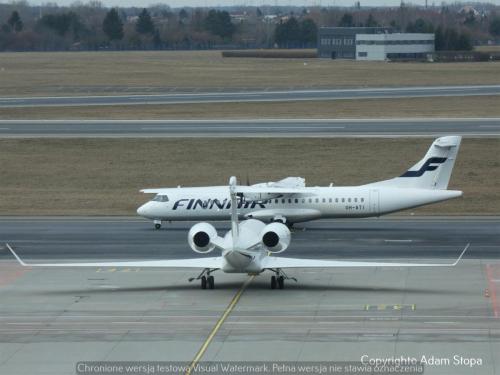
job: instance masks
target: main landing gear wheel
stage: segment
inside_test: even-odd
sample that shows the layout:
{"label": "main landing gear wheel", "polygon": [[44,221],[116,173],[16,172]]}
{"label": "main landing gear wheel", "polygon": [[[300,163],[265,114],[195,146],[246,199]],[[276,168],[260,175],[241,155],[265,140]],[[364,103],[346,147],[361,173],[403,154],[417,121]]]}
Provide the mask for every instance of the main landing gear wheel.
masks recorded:
{"label": "main landing gear wheel", "polygon": [[277,279],[279,289],[284,289],[284,278],[283,276],[279,276]]}
{"label": "main landing gear wheel", "polygon": [[276,289],[277,283],[276,276],[272,275],[274,276],[271,276],[271,289]]}
{"label": "main landing gear wheel", "polygon": [[214,281],[214,277],[212,276],[208,276],[207,280],[208,288],[210,289],[214,289],[215,286]]}
{"label": "main landing gear wheel", "polygon": [[192,277],[187,280],[191,282],[195,280],[200,280],[201,284],[201,289],[214,289],[215,286],[214,277],[210,274],[218,270],[218,268],[206,268],[196,277]]}
{"label": "main landing gear wheel", "polygon": [[161,229],[161,224],[155,224],[155,229],[157,230]]}
{"label": "main landing gear wheel", "polygon": [[292,280],[296,282],[297,282],[297,279],[293,277],[289,277],[281,268],[273,269],[270,268],[266,270],[268,270],[272,272],[274,272],[274,274],[271,278],[271,289],[277,289],[275,288],[284,289],[285,285],[285,280]]}

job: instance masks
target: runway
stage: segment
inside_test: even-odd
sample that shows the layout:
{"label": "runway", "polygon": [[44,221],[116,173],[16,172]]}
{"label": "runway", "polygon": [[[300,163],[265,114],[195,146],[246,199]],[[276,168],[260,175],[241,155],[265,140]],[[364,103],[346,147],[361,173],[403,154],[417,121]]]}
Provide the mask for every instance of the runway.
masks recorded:
{"label": "runway", "polygon": [[[427,269],[383,269],[294,270],[287,272],[299,282],[288,281],[285,290],[270,290],[268,273],[252,279],[245,275],[216,273],[216,290],[201,290],[197,284],[187,282],[193,271],[177,270],[111,269],[28,269],[19,267],[4,249],[0,255],[0,374],[73,374],[78,361],[182,361],[189,365],[204,346],[200,361],[357,361],[365,355],[371,358],[432,356],[452,359],[450,364],[425,366],[425,374],[500,374],[500,325],[497,292],[500,287],[500,218],[451,217],[433,218],[397,218],[319,221],[298,226],[292,236],[292,245],[282,256],[393,261],[445,262],[456,258],[466,242],[472,244],[462,263],[453,268]],[[198,256],[187,247],[186,236],[191,223],[173,223],[156,232],[151,222],[134,218],[61,218],[1,217],[0,222],[0,241],[9,241],[26,261],[41,261],[180,258]],[[480,365],[453,364],[454,355],[482,360]],[[231,308],[236,293],[242,294]],[[225,229],[227,224],[217,224],[218,229]],[[224,313],[228,317],[219,324]]]}
{"label": "runway", "polygon": [[261,136],[294,137],[310,136],[314,137],[367,136],[439,136],[448,134],[472,136],[500,136],[500,118],[406,118],[400,119],[275,119],[261,120],[257,119],[237,120],[110,120],[0,120],[0,138],[61,137],[257,137]]}
{"label": "runway", "polygon": [[274,102],[297,101],[324,100],[369,99],[394,98],[434,97],[443,96],[475,96],[500,95],[500,85],[470,85],[468,86],[444,86],[381,88],[333,89],[287,90],[231,91],[176,93],[137,95],[81,96],[24,97],[0,98],[0,108],[60,106],[122,105],[159,104],[190,104],[213,103],[252,102]]}

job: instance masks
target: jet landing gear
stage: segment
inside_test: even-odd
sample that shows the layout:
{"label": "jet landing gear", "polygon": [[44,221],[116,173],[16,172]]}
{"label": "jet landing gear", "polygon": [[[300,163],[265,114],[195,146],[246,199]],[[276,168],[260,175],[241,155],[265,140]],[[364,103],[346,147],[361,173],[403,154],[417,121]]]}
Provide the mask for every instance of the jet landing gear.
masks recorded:
{"label": "jet landing gear", "polygon": [[215,288],[215,284],[214,277],[210,274],[213,272],[219,269],[215,268],[215,269],[206,268],[195,278],[191,278],[187,281],[191,282],[194,280],[200,280],[201,284],[201,289],[213,289]]}
{"label": "jet landing gear", "polygon": [[161,229],[162,223],[162,221],[160,220],[154,220],[154,228],[157,230]]}
{"label": "jet landing gear", "polygon": [[297,283],[297,279],[293,277],[289,277],[282,269],[278,268],[279,269],[268,269],[271,271],[275,273],[275,275],[271,276],[271,289],[277,289],[275,288],[284,289],[285,284],[285,280],[289,280],[287,279],[293,280]]}

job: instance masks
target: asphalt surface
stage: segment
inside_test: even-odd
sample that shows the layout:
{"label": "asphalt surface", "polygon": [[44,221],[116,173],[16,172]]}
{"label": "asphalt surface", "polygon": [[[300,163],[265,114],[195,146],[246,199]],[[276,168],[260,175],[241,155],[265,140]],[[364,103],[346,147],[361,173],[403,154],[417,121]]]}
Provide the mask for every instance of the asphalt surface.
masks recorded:
{"label": "asphalt surface", "polygon": [[449,96],[473,96],[500,95],[500,85],[472,86],[450,86],[382,88],[336,89],[302,90],[242,91],[231,92],[175,93],[142,95],[96,96],[46,97],[30,97],[0,98],[0,108],[27,107],[58,106],[120,105],[157,104],[178,104],[246,102],[276,102],[314,100],[365,99],[388,98],[403,98]]}
{"label": "asphalt surface", "polygon": [[[453,259],[468,242],[473,244],[466,257],[473,258],[487,257],[492,258],[500,257],[500,252],[497,246],[500,242],[500,218],[495,220],[474,218],[454,219],[436,219],[428,218],[415,220],[375,219],[341,220],[326,220],[297,224],[291,244],[285,255],[300,257],[339,257],[353,259],[358,257],[375,258],[397,257],[420,258],[444,258]],[[152,258],[159,259],[192,257],[198,255],[191,251],[187,243],[187,233],[192,223],[164,223],[162,230],[154,230],[152,222],[138,218],[92,218],[88,219],[26,218],[0,218],[0,244],[7,242],[18,248],[21,254],[34,259],[117,259]],[[213,224],[223,232],[229,228],[224,223],[217,222]],[[11,258],[9,254],[2,253],[0,259]]]}
{"label": "asphalt surface", "polygon": [[432,136],[450,134],[476,136],[500,136],[500,118],[445,119],[409,119],[332,119],[316,120],[312,119],[228,120],[77,120],[9,120],[0,121],[0,137],[174,137],[178,136],[213,137],[227,137],[276,136],[282,137],[325,136]]}
{"label": "asphalt surface", "polygon": [[[293,270],[288,273],[299,281],[288,281],[284,290],[270,290],[268,273],[253,278],[246,275],[215,273],[216,290],[201,290],[198,284],[187,282],[194,270],[96,269],[65,269],[21,268],[3,248],[0,258],[0,374],[74,374],[77,362],[84,361],[180,361],[188,365],[196,358],[202,361],[287,361],[298,364],[304,361],[359,361],[364,356],[371,358],[411,357],[421,360],[423,355],[450,361],[425,365],[424,374],[500,374],[500,325],[497,292],[500,287],[500,218],[463,218],[396,218],[322,221],[300,225],[293,234],[291,247],[282,255],[299,257],[446,262],[456,258],[465,244],[471,242],[470,250],[456,267],[411,269],[398,268]],[[26,260],[51,261],[104,259],[155,259],[199,256],[187,247],[186,236],[191,223],[174,223],[157,232],[148,221],[131,218],[4,218],[0,219],[0,242],[9,241]],[[226,224],[216,224],[222,230]]]}

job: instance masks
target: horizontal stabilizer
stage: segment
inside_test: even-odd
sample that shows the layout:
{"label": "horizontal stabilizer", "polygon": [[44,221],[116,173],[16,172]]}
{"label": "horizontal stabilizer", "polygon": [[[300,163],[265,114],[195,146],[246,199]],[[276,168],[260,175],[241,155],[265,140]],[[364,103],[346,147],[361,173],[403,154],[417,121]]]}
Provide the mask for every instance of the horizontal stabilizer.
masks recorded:
{"label": "horizontal stabilizer", "polygon": [[155,194],[168,193],[170,189],[171,192],[171,189],[165,188],[153,188],[149,189],[143,189],[139,191],[146,194]]}

